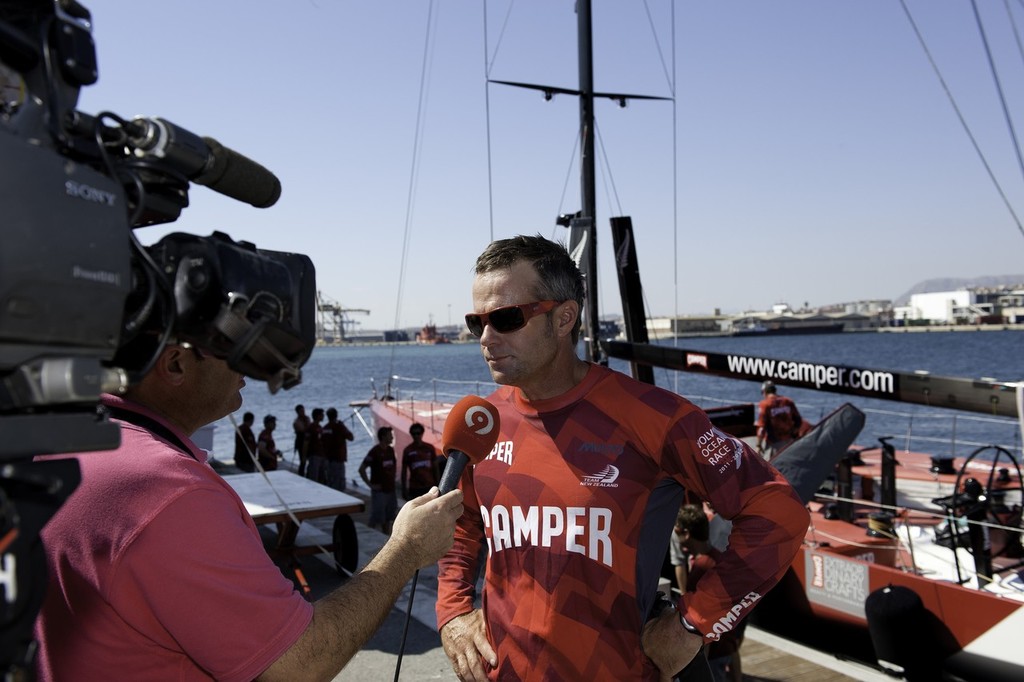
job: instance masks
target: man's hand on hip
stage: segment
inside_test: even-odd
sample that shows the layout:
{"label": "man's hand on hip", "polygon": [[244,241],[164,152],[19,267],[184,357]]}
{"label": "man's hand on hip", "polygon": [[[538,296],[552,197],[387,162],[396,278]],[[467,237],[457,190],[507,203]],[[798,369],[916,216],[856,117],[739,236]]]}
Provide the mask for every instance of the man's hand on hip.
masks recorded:
{"label": "man's hand on hip", "polygon": [[492,669],[497,665],[496,654],[487,639],[485,625],[482,610],[477,609],[452,619],[440,631],[442,644],[456,674],[461,682],[486,682],[487,678],[485,664]]}

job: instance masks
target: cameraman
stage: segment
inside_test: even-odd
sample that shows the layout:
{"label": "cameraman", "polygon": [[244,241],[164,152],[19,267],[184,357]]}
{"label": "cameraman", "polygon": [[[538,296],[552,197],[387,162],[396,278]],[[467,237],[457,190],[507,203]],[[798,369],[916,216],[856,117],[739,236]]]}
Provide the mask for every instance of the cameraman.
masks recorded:
{"label": "cameraman", "polygon": [[369,565],[342,587],[315,603],[306,602],[266,554],[256,527],[237,495],[206,462],[206,454],[188,438],[199,428],[239,409],[244,379],[221,361],[185,343],[166,346],[149,372],[121,398],[105,395],[103,401],[121,426],[122,442],[117,450],[78,454],[83,481],[42,532],[52,582],[35,629],[39,644],[38,671],[40,679],[167,679],[283,680],[332,678],[374,633],[415,571],[437,560],[452,545],[455,520],[462,514],[462,493],[457,490],[439,498],[436,489],[404,506],[395,523],[393,535]]}

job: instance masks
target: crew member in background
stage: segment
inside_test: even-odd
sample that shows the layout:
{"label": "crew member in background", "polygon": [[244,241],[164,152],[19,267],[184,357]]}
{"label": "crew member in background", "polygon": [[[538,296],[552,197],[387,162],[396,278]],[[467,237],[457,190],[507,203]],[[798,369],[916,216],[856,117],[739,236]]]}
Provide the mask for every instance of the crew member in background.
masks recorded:
{"label": "crew member in background", "polygon": [[[378,429],[378,442],[372,447],[364,458],[358,470],[359,475],[371,491],[371,508],[368,526],[380,530],[385,533],[390,533],[397,506],[396,483],[396,455],[393,447],[394,435],[392,427],[383,426]],[[369,478],[366,471],[370,472]]]}
{"label": "crew member in background", "polygon": [[37,678],[41,680],[331,680],[381,624],[415,571],[432,563],[451,546],[455,519],[463,512],[459,490],[439,498],[437,491],[402,506],[393,534],[368,565],[339,588],[314,603],[307,601],[267,555],[257,528],[238,495],[209,465],[206,453],[190,440],[199,428],[239,409],[244,380],[223,361],[186,344],[170,344],[160,353],[152,369],[122,397],[103,395],[102,401],[121,430],[121,444],[114,450],[66,455],[80,460],[81,483],[40,533],[51,581],[34,631],[39,644]]}
{"label": "crew member in background", "polygon": [[307,466],[307,441],[306,437],[309,425],[311,421],[310,417],[306,414],[304,405],[299,404],[295,406],[296,417],[292,424],[295,437],[294,444],[294,452],[299,456],[299,466],[297,472],[299,476],[304,476]]}
{"label": "crew member in background", "polygon": [[803,420],[794,402],[785,396],[778,395],[776,387],[772,381],[763,381],[761,388],[763,398],[759,404],[759,413],[757,421],[757,449],[769,459],[783,450],[799,435]]}
{"label": "crew member in background", "polygon": [[[714,567],[724,548],[716,548],[709,541],[710,520],[708,514],[698,505],[686,504],[681,507],[677,517],[670,546],[671,563],[676,567],[677,586],[681,594],[693,593],[702,576]],[[719,640],[707,646],[707,655],[714,682],[743,682],[740,652],[746,621],[744,620],[734,629],[722,635]]]}
{"label": "crew member in background", "polygon": [[354,435],[345,424],[337,419],[338,413],[336,409],[332,407],[326,410],[327,421],[323,428],[321,436],[326,464],[326,477],[328,486],[337,490],[345,492],[347,485],[346,474],[347,452],[347,441],[354,440]]}
{"label": "crew member in background", "polygon": [[282,453],[277,447],[273,436],[273,432],[276,428],[276,417],[273,415],[266,415],[263,420],[264,428],[259,435],[258,440],[257,449],[260,466],[267,471],[276,470],[278,467],[278,460],[282,458]]}
{"label": "crew member in background", "polygon": [[250,412],[245,412],[241,423],[237,428],[235,435],[235,442],[234,459],[236,466],[244,472],[249,473],[256,471],[255,459],[257,447],[256,437],[252,429],[255,418],[254,414]]}
{"label": "crew member in background", "polygon": [[432,444],[422,441],[425,430],[421,423],[413,423],[408,432],[413,440],[403,451],[401,482],[403,499],[407,500],[421,495],[432,487],[439,484],[439,480],[437,472],[437,454],[436,449]]}
{"label": "crew member in background", "polygon": [[314,408],[311,414],[311,423],[307,426],[306,437],[307,464],[306,477],[318,483],[326,483],[326,461],[324,455],[322,436],[323,429],[321,423],[324,417],[324,410],[320,408]]}
{"label": "crew member in background", "polygon": [[[479,340],[483,357],[499,387],[489,398],[500,414],[500,435],[491,455],[462,474],[466,510],[457,526],[455,547],[439,562],[437,620],[446,653],[460,680],[666,680],[689,664],[703,647],[733,628],[784,574],[803,540],[810,517],[794,490],[776,470],[748,446],[713,427],[706,414],[683,397],[576,356],[584,297],[584,279],[565,247],[537,235],[495,241],[477,258],[472,293],[474,312],[466,315],[467,327]],[[677,609],[671,600],[657,598],[656,589],[668,541],[686,490],[710,502],[733,526],[727,550]],[[481,609],[475,605],[480,552],[487,546]]]}

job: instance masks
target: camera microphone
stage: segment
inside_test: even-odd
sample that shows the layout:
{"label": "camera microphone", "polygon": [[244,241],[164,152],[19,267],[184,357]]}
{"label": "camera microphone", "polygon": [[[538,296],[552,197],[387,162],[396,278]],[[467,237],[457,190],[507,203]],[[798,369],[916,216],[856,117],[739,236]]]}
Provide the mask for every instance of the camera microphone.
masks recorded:
{"label": "camera microphone", "polygon": [[454,405],[445,422],[442,435],[442,451],[448,458],[439,486],[440,495],[455,489],[467,464],[471,462],[475,464],[483,460],[492,450],[497,440],[500,428],[500,422],[497,408],[485,399],[475,395],[469,395],[461,399]]}
{"label": "camera microphone", "polygon": [[267,208],[276,203],[281,193],[281,184],[277,177],[261,165],[208,137],[201,137],[164,119],[158,118],[136,117],[127,126],[128,142],[137,157],[156,156],[190,180],[208,187],[220,193],[258,208]]}

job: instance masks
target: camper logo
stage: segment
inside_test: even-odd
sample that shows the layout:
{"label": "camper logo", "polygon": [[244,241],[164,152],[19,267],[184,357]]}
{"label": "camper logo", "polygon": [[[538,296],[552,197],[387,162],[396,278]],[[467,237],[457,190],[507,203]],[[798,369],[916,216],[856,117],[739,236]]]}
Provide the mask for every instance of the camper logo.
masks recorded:
{"label": "camper logo", "polygon": [[708,369],[708,359],[706,354],[686,353],[686,364],[687,368],[698,366]]}

